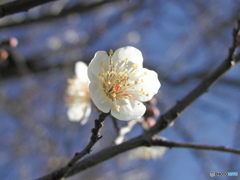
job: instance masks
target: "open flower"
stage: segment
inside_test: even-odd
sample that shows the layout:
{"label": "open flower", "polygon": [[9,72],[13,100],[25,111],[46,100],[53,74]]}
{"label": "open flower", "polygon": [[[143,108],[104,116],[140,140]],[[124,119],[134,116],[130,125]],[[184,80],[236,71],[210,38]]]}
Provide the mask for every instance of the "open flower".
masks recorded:
{"label": "open flower", "polygon": [[89,88],[91,97],[94,103],[100,111],[107,113],[111,110],[111,114],[116,118],[120,120],[124,120],[139,119],[144,113],[146,109],[142,102],[150,100],[158,91],[160,84],[157,73],[153,71],[143,68],[143,58],[141,52],[137,49],[129,46],[117,49],[114,53],[111,49],[109,55],[104,51],[97,51],[88,68],[88,76],[90,80]]}
{"label": "open flower", "polygon": [[88,84],[89,86],[89,80],[87,74],[87,66],[84,62],[78,61],[75,66],[75,70],[76,76],[68,80],[68,86],[66,92],[66,96],[67,104],[69,107],[67,114],[70,121],[79,121],[83,126],[87,121],[91,111],[91,102],[89,93],[89,89]]}

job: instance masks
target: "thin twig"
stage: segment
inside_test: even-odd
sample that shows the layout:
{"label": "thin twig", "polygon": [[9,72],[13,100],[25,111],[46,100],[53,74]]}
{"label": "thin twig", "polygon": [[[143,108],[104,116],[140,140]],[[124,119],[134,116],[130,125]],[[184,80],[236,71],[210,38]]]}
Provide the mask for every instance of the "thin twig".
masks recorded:
{"label": "thin twig", "polygon": [[72,167],[78,161],[84,156],[91,153],[92,152],[92,148],[98,141],[98,140],[102,138],[102,137],[100,134],[100,130],[103,125],[103,123],[105,119],[109,114],[110,113],[103,113],[101,114],[100,114],[98,119],[95,120],[95,126],[92,130],[92,134],[90,138],[90,140],[88,144],[80,153],[76,153],[74,156],[65,167],[62,168],[58,171],[49,175],[38,179],[39,180],[49,180],[47,179],[56,180],[63,178],[61,177],[65,177],[65,176]]}
{"label": "thin twig", "polygon": [[219,151],[232,153],[236,154],[240,154],[240,149],[230,148],[223,146],[219,146],[209,145],[193,143],[187,143],[171,141],[161,140],[152,140],[151,143],[151,145],[156,146],[162,146],[171,148],[175,147],[176,148],[189,148],[193,149],[208,150]]}

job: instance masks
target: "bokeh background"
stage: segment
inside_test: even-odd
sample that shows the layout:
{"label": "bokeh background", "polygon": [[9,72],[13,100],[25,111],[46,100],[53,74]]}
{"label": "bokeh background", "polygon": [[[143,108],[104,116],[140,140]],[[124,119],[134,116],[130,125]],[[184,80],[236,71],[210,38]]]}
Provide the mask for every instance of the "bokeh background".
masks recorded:
{"label": "bokeh background", "polygon": [[[0,19],[0,40],[10,37],[16,37],[19,43],[16,48],[0,47],[10,53],[9,59],[0,61],[0,179],[4,180],[19,179],[23,180],[36,178],[44,175],[60,167],[70,159],[74,153],[81,150],[88,141],[97,113],[92,113],[87,124],[82,126],[78,123],[69,121],[66,114],[67,108],[65,104],[65,91],[67,84],[67,79],[74,75],[74,64],[78,61],[89,63],[96,51],[114,49],[125,46],[131,45],[141,50],[145,60],[145,66],[158,72],[162,87],[156,96],[161,113],[165,112],[199,83],[202,79],[227,57],[232,38],[231,32],[240,11],[240,1],[236,0],[174,0],[170,1],[156,0],[102,0],[59,0],[33,9],[28,12],[12,15]],[[166,151],[161,159],[134,159],[129,152],[120,155],[70,178],[72,180],[79,179],[102,180],[147,180],[166,179],[170,180],[181,179],[208,179],[210,171],[221,172],[240,172],[240,156],[228,153],[173,148]],[[240,65],[230,71],[207,92],[191,105],[177,120],[174,126],[164,131],[159,135],[173,141],[193,142],[216,145],[223,145],[240,149],[240,75]],[[111,121],[107,119],[102,130],[103,138],[94,147],[94,153],[111,145],[117,134]],[[136,126],[126,139],[142,134],[141,126]],[[239,175],[230,179],[240,179]],[[222,180],[228,177],[217,177]]]}

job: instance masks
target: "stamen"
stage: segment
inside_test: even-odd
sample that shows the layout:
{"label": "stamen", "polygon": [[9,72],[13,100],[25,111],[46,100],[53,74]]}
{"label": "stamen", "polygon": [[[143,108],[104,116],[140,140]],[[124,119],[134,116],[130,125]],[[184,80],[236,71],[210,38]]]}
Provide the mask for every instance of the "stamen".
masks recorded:
{"label": "stamen", "polygon": [[120,110],[120,106],[118,105],[116,105],[115,108],[119,113]]}

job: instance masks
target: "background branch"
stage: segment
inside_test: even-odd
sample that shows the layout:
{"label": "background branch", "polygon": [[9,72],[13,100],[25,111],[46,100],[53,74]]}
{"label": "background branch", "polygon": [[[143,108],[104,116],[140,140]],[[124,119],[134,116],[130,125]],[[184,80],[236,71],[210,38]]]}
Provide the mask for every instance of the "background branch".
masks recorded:
{"label": "background branch", "polygon": [[[94,2],[90,4],[79,3],[73,6],[68,7],[64,7],[59,14],[56,15],[56,14],[50,12],[47,14],[42,15],[42,16],[37,19],[28,18],[21,22],[22,23],[11,22],[7,22],[7,24],[1,24],[0,26],[0,30],[1,28],[14,27],[26,25],[32,23],[36,23],[58,19],[65,17],[70,14],[76,13],[80,14],[83,13],[88,12],[97,8],[98,8],[103,5],[114,2],[118,1],[120,0],[103,0],[105,1],[100,1]],[[0,11],[1,9],[1,6],[3,6],[2,8],[7,9],[4,11],[14,11],[11,9],[16,8],[21,9],[21,7],[18,7],[19,5],[16,7],[15,3],[13,7],[13,4],[9,5],[5,4],[0,6]],[[47,0],[50,2],[53,1],[58,1],[56,0]],[[27,10],[19,10],[19,12],[25,11]],[[17,11],[10,14],[18,13]],[[41,5],[42,0],[41,2],[40,0],[39,5]],[[1,16],[1,11],[0,12],[0,18]],[[5,16],[9,14],[4,15]]]}
{"label": "background branch", "polygon": [[223,146],[217,146],[201,144],[193,143],[188,143],[178,142],[162,140],[152,140],[151,143],[152,145],[157,146],[162,146],[172,148],[172,147],[183,148],[189,148],[193,149],[208,150],[219,151],[232,153],[236,154],[240,154],[240,149],[230,148]]}
{"label": "background branch", "polygon": [[56,0],[24,0],[18,0],[16,1],[11,2],[1,5],[0,6],[0,18],[5,16],[21,12],[25,12],[32,8],[33,8],[40,5],[54,1],[58,1]]}

